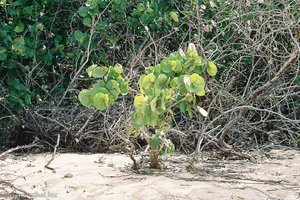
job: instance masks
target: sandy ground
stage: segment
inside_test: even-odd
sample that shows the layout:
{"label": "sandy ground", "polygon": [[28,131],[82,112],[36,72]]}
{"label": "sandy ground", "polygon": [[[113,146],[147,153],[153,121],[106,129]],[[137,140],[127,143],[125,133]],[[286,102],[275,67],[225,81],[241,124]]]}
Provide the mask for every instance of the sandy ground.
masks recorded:
{"label": "sandy ground", "polygon": [[134,200],[185,199],[231,199],[235,200],[284,199],[300,199],[300,152],[292,150],[273,150],[255,163],[241,160],[221,160],[205,159],[193,165],[189,164],[187,157],[183,155],[176,155],[168,158],[165,162],[166,169],[153,171],[146,170],[135,173],[129,170],[131,162],[128,156],[119,154],[58,154],[49,166],[55,169],[55,171],[45,168],[45,164],[51,159],[52,154],[43,154],[23,156],[10,156],[0,162],[0,199],[30,199],[78,199],[123,200],[130,199]]}

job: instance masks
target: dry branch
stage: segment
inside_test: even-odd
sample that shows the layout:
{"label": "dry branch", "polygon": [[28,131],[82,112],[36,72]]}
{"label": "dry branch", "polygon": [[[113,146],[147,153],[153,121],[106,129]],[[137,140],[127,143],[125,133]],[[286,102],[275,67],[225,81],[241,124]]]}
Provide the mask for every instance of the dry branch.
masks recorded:
{"label": "dry branch", "polygon": [[[254,101],[263,91],[272,86],[283,74],[286,69],[295,61],[298,56],[299,52],[296,50],[293,51],[295,52],[292,52],[289,58],[283,65],[271,80],[266,83],[260,87],[258,88],[248,96],[248,98],[240,105],[246,105]],[[227,124],[226,125],[223,132],[220,137],[218,142],[222,147],[227,148],[228,148],[229,145],[224,142],[225,138],[229,132],[232,128],[234,126],[238,123],[240,119],[246,111],[247,109],[243,108],[236,117]]]}

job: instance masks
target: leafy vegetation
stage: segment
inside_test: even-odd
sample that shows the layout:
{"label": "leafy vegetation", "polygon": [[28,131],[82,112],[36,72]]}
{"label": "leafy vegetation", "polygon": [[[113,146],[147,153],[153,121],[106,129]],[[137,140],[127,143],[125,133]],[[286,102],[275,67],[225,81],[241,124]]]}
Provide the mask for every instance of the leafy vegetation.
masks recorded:
{"label": "leafy vegetation", "polygon": [[128,91],[128,84],[122,76],[123,69],[120,64],[117,64],[113,67],[103,67],[105,66],[100,67],[94,65],[87,68],[87,73],[89,77],[100,79],[93,86],[93,87],[88,90],[86,89],[82,90],[79,94],[79,99],[83,106],[93,106],[99,110],[104,110],[110,105],[114,103],[118,98],[119,94],[126,95]]}
{"label": "leafy vegetation", "polygon": [[[127,26],[129,31],[143,37],[148,34],[144,27],[148,26],[150,31],[167,31],[173,28],[178,23],[179,19],[174,3],[160,0],[151,2],[147,1],[131,1],[127,2],[119,0],[106,0],[98,1],[94,0],[82,1],[64,1],[56,0],[52,1],[44,0],[39,1],[19,0],[14,1],[2,1],[0,8],[0,12],[5,14],[0,16],[0,60],[1,64],[0,73],[4,75],[3,84],[5,88],[5,93],[3,102],[11,111],[15,112],[22,111],[23,109],[32,105],[32,101],[41,100],[45,100],[50,96],[59,96],[67,89],[72,78],[72,73],[79,70],[83,65],[95,63],[107,64],[116,56],[111,53],[124,44],[124,38],[120,38],[119,35],[125,33],[122,27]],[[137,40],[136,49],[142,44],[142,40]]]}

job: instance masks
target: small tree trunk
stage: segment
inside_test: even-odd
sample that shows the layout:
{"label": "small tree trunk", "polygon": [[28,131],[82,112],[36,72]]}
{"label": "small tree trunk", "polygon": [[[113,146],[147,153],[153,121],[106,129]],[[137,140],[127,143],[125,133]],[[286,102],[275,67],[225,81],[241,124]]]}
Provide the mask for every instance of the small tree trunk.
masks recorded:
{"label": "small tree trunk", "polygon": [[158,156],[159,158],[159,150],[155,150],[151,149],[150,152],[150,168],[154,169],[158,169],[160,168],[159,163]]}

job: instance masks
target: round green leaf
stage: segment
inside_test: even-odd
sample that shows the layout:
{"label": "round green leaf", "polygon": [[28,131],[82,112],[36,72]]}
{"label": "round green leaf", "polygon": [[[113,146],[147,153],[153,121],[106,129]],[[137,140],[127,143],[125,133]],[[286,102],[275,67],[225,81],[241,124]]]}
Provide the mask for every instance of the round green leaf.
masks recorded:
{"label": "round green leaf", "polygon": [[118,99],[119,92],[115,91],[117,90],[111,89],[113,90],[110,90],[108,95],[109,97],[109,102],[107,103],[112,104]]}
{"label": "round green leaf", "polygon": [[185,87],[189,92],[193,92],[191,85],[191,83],[190,76],[188,75],[184,75],[183,78],[183,82]]}
{"label": "round green leaf", "polygon": [[83,106],[91,106],[93,102],[91,100],[91,95],[89,90],[83,89],[85,90],[80,91],[79,96],[79,100]]}
{"label": "round green leaf", "polygon": [[91,7],[89,8],[93,9],[97,7],[97,0],[87,0],[86,6]]}
{"label": "round green leaf", "polygon": [[91,26],[92,21],[91,18],[87,17],[83,19],[83,24],[88,27],[92,27]]}
{"label": "round green leaf", "polygon": [[96,67],[96,65],[93,65],[89,67],[86,69],[86,73],[87,72],[89,77],[92,77],[95,69]]}
{"label": "round green leaf", "polygon": [[146,12],[149,14],[151,14],[155,11],[151,8],[149,6],[146,10]]}
{"label": "round green leaf", "polygon": [[187,107],[187,105],[185,101],[181,101],[178,105],[179,108],[181,112],[185,112]]}
{"label": "round green leaf", "polygon": [[36,30],[39,31],[43,31],[44,29],[44,25],[42,23],[38,23],[36,26]]}
{"label": "round green leaf", "polygon": [[28,94],[26,94],[25,97],[25,103],[27,106],[31,104],[31,96]]}
{"label": "round green leaf", "polygon": [[174,77],[170,82],[170,86],[174,88],[178,87],[178,77]]}
{"label": "round green leaf", "polygon": [[155,81],[154,86],[155,89],[157,90],[161,90],[166,85],[168,81],[168,77],[164,74],[160,74]]}
{"label": "round green leaf", "polygon": [[6,52],[7,52],[5,48],[0,46],[0,61],[5,61],[7,59],[7,55]]}
{"label": "round green leaf", "polygon": [[129,86],[127,82],[123,81],[124,82],[119,83],[120,90],[122,95],[126,95],[128,92]]}
{"label": "round green leaf", "polygon": [[106,88],[94,86],[94,88],[93,86],[90,90],[90,94],[92,98],[95,94],[100,93],[109,94],[109,92]]}
{"label": "round green leaf", "polygon": [[165,154],[171,154],[175,151],[175,147],[171,140],[167,139],[165,139],[165,147],[166,145],[165,150]]}
{"label": "round green leaf", "polygon": [[100,78],[104,77],[107,73],[108,72],[108,68],[106,67],[95,67],[92,73],[92,77],[96,78]]}
{"label": "round green leaf", "polygon": [[194,66],[196,67],[200,66],[204,66],[205,65],[205,61],[202,57],[198,56],[199,57],[194,58]]}
{"label": "round green leaf", "polygon": [[205,96],[205,90],[204,89],[198,92],[196,92],[196,95],[199,96]]}
{"label": "round green leaf", "polygon": [[105,110],[108,106],[109,98],[108,94],[100,93],[98,93],[94,95],[93,98],[93,105],[97,108],[95,109],[101,110]]}
{"label": "round green leaf", "polygon": [[159,117],[158,119],[158,115],[157,111],[154,111],[154,112],[148,107],[150,106],[146,107],[145,112],[144,123],[148,125],[153,126],[153,127],[157,125],[158,121]]}
{"label": "round green leaf", "polygon": [[77,30],[74,32],[74,36],[77,41],[82,42],[84,38],[84,34],[79,30]]}
{"label": "round green leaf", "polygon": [[12,45],[12,49],[18,53],[22,55],[24,55],[26,49],[25,45],[25,41],[23,37],[17,37],[19,38],[15,38]]}
{"label": "round green leaf", "polygon": [[81,6],[78,11],[80,16],[82,17],[86,17],[88,14],[88,12],[87,7],[83,6]]}
{"label": "round green leaf", "polygon": [[150,103],[150,107],[153,112],[157,111],[156,110],[156,107],[157,97],[156,97],[152,99]]}
{"label": "round green leaf", "polygon": [[144,125],[146,125],[146,123],[144,123],[144,117],[145,115],[143,110],[138,110],[134,111],[131,119],[132,123],[132,125],[134,128],[138,128]]}
{"label": "round green leaf", "polygon": [[0,54],[0,61],[5,61],[7,58],[7,54]]}
{"label": "round green leaf", "polygon": [[118,82],[114,80],[109,80],[111,81],[108,81],[106,85],[108,90],[114,90],[119,94],[121,92],[119,86]]}
{"label": "round green leaf", "polygon": [[[97,88],[105,88],[106,87],[106,83],[102,80],[100,80],[94,84],[93,87],[95,88],[99,87]],[[104,91],[104,93],[105,93],[105,92]]]}
{"label": "round green leaf", "polygon": [[168,73],[172,72],[172,68],[171,61],[169,60],[164,60],[166,61],[162,61],[161,65],[161,69],[164,73],[168,74]]}

